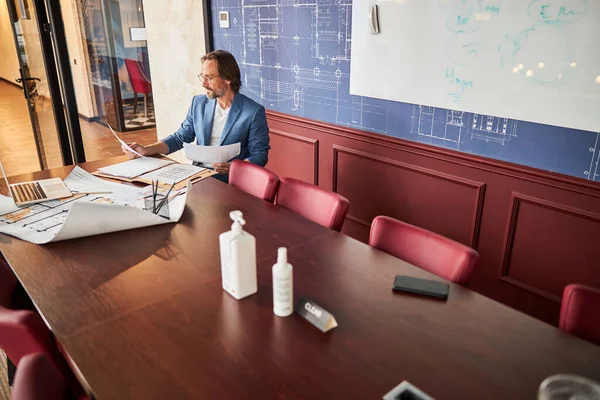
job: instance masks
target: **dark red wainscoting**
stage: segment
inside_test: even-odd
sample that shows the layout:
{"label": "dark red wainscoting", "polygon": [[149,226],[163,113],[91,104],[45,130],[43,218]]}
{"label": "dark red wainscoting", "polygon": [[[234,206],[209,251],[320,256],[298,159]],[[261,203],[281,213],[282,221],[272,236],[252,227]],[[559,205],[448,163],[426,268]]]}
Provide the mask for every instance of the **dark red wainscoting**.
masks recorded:
{"label": "dark red wainscoting", "polygon": [[272,148],[268,168],[281,176],[291,176],[337,192],[347,197],[352,204],[342,232],[367,243],[371,220],[378,215],[388,215],[431,230],[473,247],[481,253],[481,259],[470,288],[519,310],[556,325],[558,321],[560,298],[565,285],[574,282],[600,287],[600,184],[576,178],[371,133],[308,120],[275,112],[268,112]]}

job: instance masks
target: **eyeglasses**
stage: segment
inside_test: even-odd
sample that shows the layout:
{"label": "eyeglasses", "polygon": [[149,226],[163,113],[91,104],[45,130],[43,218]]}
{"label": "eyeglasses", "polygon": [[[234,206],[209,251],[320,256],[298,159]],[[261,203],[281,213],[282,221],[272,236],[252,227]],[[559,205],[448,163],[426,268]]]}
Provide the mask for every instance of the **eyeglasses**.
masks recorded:
{"label": "eyeglasses", "polygon": [[213,82],[211,81],[218,77],[218,76],[219,75],[215,76],[206,75],[206,76],[202,74],[198,74],[198,79],[202,82],[203,82],[206,80],[208,80],[209,83]]}

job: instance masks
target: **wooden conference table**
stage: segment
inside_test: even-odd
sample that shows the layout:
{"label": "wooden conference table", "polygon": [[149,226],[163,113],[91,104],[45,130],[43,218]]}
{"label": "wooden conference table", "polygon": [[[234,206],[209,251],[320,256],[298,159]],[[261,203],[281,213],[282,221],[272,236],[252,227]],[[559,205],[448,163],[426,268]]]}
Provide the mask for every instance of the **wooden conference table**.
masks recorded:
{"label": "wooden conference table", "polygon": [[[207,179],[194,185],[188,198],[188,207],[179,223],[95,236],[39,246],[0,234],[0,249],[70,358],[82,382],[97,399],[204,399],[252,398],[263,399],[378,399],[405,379],[437,399],[535,399],[540,382],[555,373],[576,373],[600,381],[600,347],[562,333],[557,329],[452,283],[448,302],[392,293],[391,287],[395,274],[438,279],[433,275],[346,236],[321,227],[294,214],[213,179]],[[218,235],[230,229],[229,211],[243,210],[247,228],[257,239],[259,293],[238,302],[221,289]],[[279,246],[287,247],[294,270],[295,299],[306,295],[333,313],[340,326],[324,334],[297,315],[279,319],[272,312],[271,270]],[[13,182],[52,176],[66,177],[72,167],[67,167],[11,178]],[[88,171],[125,159],[121,157],[80,165]]]}

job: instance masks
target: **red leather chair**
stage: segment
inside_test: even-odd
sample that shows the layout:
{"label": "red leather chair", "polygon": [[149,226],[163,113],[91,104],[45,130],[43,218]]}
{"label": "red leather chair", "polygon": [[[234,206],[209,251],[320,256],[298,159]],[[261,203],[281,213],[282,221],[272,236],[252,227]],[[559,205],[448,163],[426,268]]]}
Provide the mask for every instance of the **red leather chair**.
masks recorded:
{"label": "red leather chair", "polygon": [[148,118],[148,95],[152,93],[152,86],[148,76],[146,76],[141,69],[138,62],[132,59],[125,59],[125,62],[134,94],[134,114],[137,110],[137,94],[139,93],[143,94],[144,98],[144,109],[145,117]]}
{"label": "red leather chair", "polygon": [[12,297],[14,292],[17,285],[17,279],[3,257],[0,254],[0,307],[11,308]]}
{"label": "red leather chair", "polygon": [[349,201],[344,197],[338,194],[320,188],[314,185],[292,178],[282,178],[278,190],[276,200],[277,205],[295,212],[303,217],[328,228],[340,232],[349,208]]}
{"label": "red leather chair", "polygon": [[370,232],[369,244],[374,247],[421,268],[452,282],[465,286],[469,283],[476,264],[480,255],[473,249],[440,235],[413,225],[385,216],[378,216],[373,221]]}
{"label": "red leather chair", "polygon": [[[32,354],[41,353],[47,356],[53,363],[67,384],[71,393],[81,399],[86,398],[84,390],[76,379],[73,373],[58,348],[52,334],[38,314],[28,310],[9,310],[0,306],[0,347],[4,350],[8,357],[15,365],[19,366],[22,359],[27,356]],[[17,374],[19,373],[20,367],[17,367]]]}
{"label": "red leather chair", "polygon": [[12,392],[12,400],[62,400],[67,398],[67,388],[64,379],[48,357],[42,353],[37,353],[23,357],[18,366],[18,373],[16,374]]}
{"label": "red leather chair", "polygon": [[600,346],[600,289],[580,284],[570,284],[565,287],[562,298],[559,327],[563,331],[572,334],[596,344]]}
{"label": "red leather chair", "polygon": [[273,204],[279,185],[279,179],[277,175],[270,171],[264,168],[246,161],[238,160],[233,160],[230,166],[229,175],[229,184],[245,192],[269,202]]}
{"label": "red leather chair", "polygon": [[61,357],[55,344],[51,333],[39,315],[29,310],[11,310],[0,307],[0,346],[15,365],[18,365],[22,358],[30,354],[39,353],[43,353],[49,356],[53,361],[60,360]]}

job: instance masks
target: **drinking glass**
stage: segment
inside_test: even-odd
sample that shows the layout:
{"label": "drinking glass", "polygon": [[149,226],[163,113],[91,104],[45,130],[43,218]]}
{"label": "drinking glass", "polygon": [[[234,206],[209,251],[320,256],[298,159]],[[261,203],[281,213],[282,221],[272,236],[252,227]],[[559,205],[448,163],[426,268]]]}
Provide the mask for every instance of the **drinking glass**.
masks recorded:
{"label": "drinking glass", "polygon": [[600,384],[590,379],[580,376],[572,374],[558,374],[546,378],[541,384],[538,391],[538,400],[600,400]]}

